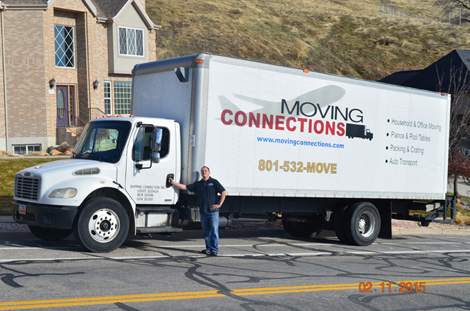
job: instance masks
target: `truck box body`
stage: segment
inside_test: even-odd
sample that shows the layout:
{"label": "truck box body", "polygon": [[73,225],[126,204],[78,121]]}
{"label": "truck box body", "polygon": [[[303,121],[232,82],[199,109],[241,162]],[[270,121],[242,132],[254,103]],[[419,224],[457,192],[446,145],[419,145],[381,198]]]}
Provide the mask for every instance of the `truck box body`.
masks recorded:
{"label": "truck box body", "polygon": [[[447,164],[450,100],[448,95],[290,68],[207,54],[202,54],[137,65],[133,72],[133,114],[177,120],[181,127],[182,171],[181,182],[190,184],[199,178],[198,171],[204,165],[210,166],[213,176],[223,184],[230,196],[257,196],[395,199],[445,199],[447,187]],[[346,134],[346,128],[355,128],[356,136],[366,139],[349,139]]]}

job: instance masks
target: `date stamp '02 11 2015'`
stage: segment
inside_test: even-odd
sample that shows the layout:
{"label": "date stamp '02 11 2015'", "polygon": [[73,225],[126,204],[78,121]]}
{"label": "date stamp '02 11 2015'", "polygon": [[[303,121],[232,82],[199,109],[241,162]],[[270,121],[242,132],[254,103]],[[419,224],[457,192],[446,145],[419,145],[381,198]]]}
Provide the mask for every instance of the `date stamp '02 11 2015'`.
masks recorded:
{"label": "date stamp '02 11 2015'", "polygon": [[359,291],[362,293],[372,293],[376,292],[389,293],[395,292],[400,293],[422,292],[423,293],[426,291],[425,282],[402,282],[398,283],[384,282],[379,283],[365,282],[360,282],[359,285]]}

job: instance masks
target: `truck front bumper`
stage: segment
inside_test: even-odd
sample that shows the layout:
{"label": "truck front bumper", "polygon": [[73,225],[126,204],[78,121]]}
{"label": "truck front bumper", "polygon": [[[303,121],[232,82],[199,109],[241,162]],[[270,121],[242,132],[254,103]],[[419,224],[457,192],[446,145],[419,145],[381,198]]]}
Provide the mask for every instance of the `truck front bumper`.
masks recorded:
{"label": "truck front bumper", "polygon": [[63,229],[72,229],[73,223],[76,215],[78,211],[77,207],[62,207],[47,205],[42,205],[23,202],[14,202],[15,207],[13,210],[13,219],[18,223],[36,226]]}

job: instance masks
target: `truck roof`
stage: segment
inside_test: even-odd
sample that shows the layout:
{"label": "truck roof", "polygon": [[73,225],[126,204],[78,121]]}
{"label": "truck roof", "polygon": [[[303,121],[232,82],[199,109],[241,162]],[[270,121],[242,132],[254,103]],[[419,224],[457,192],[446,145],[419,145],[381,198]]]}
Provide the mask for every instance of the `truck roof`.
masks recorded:
{"label": "truck roof", "polygon": [[357,78],[326,73],[317,72],[309,70],[278,65],[231,57],[218,55],[209,53],[200,53],[186,56],[138,64],[133,68],[132,73],[133,77],[137,76],[150,74],[163,71],[176,70],[179,68],[210,68],[210,61],[216,61],[226,63],[231,63],[235,65],[252,67],[285,73],[298,74],[303,74],[307,73],[321,79],[340,82],[346,79],[351,83],[362,85],[368,85],[373,84],[373,87],[386,90],[391,90],[395,89],[401,92],[420,93],[420,94],[427,93],[431,96],[445,96],[449,94],[419,89],[369,80],[365,80]]}
{"label": "truck roof", "polygon": [[176,121],[163,118],[144,117],[140,116],[135,116],[131,115],[129,116],[109,116],[99,117],[95,119],[90,121],[90,122],[94,122],[115,121],[127,121],[132,123],[141,122],[151,124],[155,123],[156,121],[160,124],[168,122],[170,122],[174,123]]}

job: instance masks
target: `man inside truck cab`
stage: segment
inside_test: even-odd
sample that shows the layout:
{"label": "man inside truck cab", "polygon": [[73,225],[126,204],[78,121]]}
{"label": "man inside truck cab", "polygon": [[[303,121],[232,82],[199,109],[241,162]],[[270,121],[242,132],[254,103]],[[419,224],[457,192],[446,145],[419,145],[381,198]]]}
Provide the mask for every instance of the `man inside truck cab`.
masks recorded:
{"label": "man inside truck cab", "polygon": [[[218,248],[219,236],[218,232],[219,222],[219,210],[225,200],[226,192],[225,188],[215,179],[210,176],[210,169],[206,166],[202,166],[201,171],[202,179],[191,184],[187,185],[181,184],[175,181],[171,177],[169,180],[172,185],[182,190],[187,190],[195,193],[197,197],[201,216],[201,223],[204,235],[206,249],[202,252],[208,255],[217,256],[218,254]],[[221,196],[219,202],[218,197],[219,192]]]}

